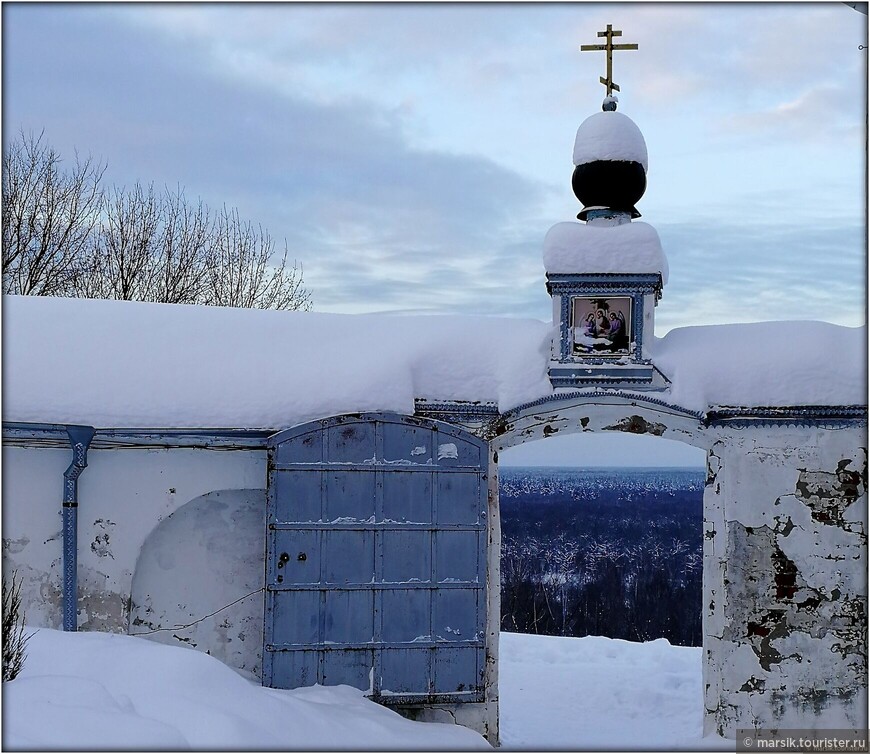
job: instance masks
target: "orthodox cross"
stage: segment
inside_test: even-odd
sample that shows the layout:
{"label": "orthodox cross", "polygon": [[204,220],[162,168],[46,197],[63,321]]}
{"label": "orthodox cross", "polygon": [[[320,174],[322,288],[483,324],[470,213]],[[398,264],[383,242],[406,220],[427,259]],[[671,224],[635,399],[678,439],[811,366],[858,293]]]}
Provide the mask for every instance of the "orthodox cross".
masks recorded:
{"label": "orthodox cross", "polygon": [[638,44],[613,44],[613,37],[622,36],[622,30],[613,30],[611,24],[608,24],[606,30],[597,32],[597,37],[606,37],[607,41],[604,45],[600,44],[596,45],[580,45],[580,51],[606,51],[607,55],[607,62],[606,77],[600,77],[600,82],[607,87],[607,96],[611,95],[613,90],[620,91],[619,86],[612,81],[612,54],[614,50],[638,50]]}

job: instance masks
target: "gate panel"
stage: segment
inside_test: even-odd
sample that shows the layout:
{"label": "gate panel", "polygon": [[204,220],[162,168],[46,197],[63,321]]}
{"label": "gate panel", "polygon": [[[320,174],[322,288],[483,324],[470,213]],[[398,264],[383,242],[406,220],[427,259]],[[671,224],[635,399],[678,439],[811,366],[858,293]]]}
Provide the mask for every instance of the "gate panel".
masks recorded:
{"label": "gate panel", "polygon": [[484,643],[486,619],[486,525],[488,444],[462,430],[439,422],[389,414],[365,414],[330,418],[282,432],[270,439],[267,520],[266,610],[263,683],[271,687],[290,688],[317,683],[327,685],[346,684],[365,690],[374,700],[396,704],[484,701]]}

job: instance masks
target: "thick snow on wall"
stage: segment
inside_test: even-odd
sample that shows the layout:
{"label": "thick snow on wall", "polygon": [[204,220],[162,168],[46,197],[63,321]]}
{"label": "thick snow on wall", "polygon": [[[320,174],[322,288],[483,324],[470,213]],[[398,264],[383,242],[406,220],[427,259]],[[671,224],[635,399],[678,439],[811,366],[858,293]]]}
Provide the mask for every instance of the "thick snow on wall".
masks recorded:
{"label": "thick snow on wall", "polygon": [[627,116],[616,111],[603,111],[588,117],[577,129],[573,154],[573,164],[576,166],[600,160],[640,162],[646,172],[648,168],[648,154],[644,138],[638,126]]}
{"label": "thick snow on wall", "polygon": [[533,320],[443,316],[338,315],[77,299],[4,296],[4,421],[90,424],[99,427],[211,427],[278,428],[341,413],[374,410],[414,414],[414,398],[495,401],[504,409],[551,392],[546,372],[551,324]]}
{"label": "thick snow on wall", "polygon": [[[502,411],[554,394],[547,375],[552,324],[526,319],[442,316],[335,315],[60,298],[4,296],[4,421],[90,424],[97,427],[281,428],[341,413],[367,411],[414,412],[414,398],[497,402]],[[772,322],[678,328],[652,343],[652,361],[673,383],[669,391],[654,396],[698,412],[717,406],[849,405],[866,403],[866,327],[850,328],[819,322]]]}
{"label": "thick snow on wall", "polygon": [[576,222],[560,222],[553,226],[545,236],[543,248],[544,267],[548,273],[661,273],[663,285],[668,282],[668,263],[657,232],[651,225],[643,222],[632,222],[609,226],[592,225]]}
{"label": "thick snow on wall", "polygon": [[673,381],[669,401],[678,405],[701,410],[707,407],[724,406],[855,405],[867,405],[867,327],[852,328],[814,321],[789,321],[688,327],[673,329],[662,338],[654,339],[653,362]]}

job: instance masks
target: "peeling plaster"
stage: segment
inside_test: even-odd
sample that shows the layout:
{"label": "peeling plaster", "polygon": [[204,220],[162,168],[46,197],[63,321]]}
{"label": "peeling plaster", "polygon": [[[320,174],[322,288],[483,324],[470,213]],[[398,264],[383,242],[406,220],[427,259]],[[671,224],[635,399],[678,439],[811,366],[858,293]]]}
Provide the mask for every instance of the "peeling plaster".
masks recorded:
{"label": "peeling plaster", "polygon": [[[709,620],[721,623],[721,642],[706,640],[714,649],[704,673],[715,676],[722,687],[714,696],[708,693],[706,706],[720,735],[733,735],[737,727],[802,727],[809,728],[866,727],[867,619],[866,538],[866,454],[844,434],[813,430],[776,434],[769,429],[764,433],[747,433],[732,444],[718,444],[708,459],[708,490],[715,491],[709,507],[722,512],[721,522],[714,527],[705,509],[706,537],[723,525],[726,535],[725,552],[715,560],[719,578],[707,572],[709,564],[705,548],[705,577],[711,584],[705,593],[711,595],[716,582],[724,589],[725,608],[717,617],[711,600]],[[710,638],[718,632],[705,621],[705,632]]]}
{"label": "peeling plaster", "polygon": [[646,420],[641,416],[637,415],[633,415],[625,418],[614,424],[609,426],[603,427],[604,430],[621,431],[636,434],[650,434],[656,436],[662,436],[667,428],[665,424]]}
{"label": "peeling plaster", "polygon": [[17,539],[5,538],[3,540],[3,551],[11,554],[17,554],[23,551],[31,541],[27,536],[23,536]]}
{"label": "peeling plaster", "polygon": [[851,459],[843,459],[838,462],[837,467],[833,472],[799,469],[800,475],[795,486],[795,496],[810,508],[813,520],[830,525],[844,527],[844,518],[847,508],[866,492],[866,477],[867,473],[866,458],[862,469],[848,468],[856,463]]}

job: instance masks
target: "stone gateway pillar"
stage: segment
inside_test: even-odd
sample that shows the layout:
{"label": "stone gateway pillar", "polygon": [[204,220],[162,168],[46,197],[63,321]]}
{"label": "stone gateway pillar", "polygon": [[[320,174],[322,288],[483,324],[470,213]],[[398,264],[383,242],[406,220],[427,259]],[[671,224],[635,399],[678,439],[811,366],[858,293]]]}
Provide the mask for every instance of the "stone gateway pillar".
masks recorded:
{"label": "stone gateway pillar", "polygon": [[795,728],[826,729],[867,727],[866,651],[867,559],[866,434],[861,426],[769,426],[728,428],[710,449],[704,503],[704,646],[705,732],[734,737],[739,728]]}

